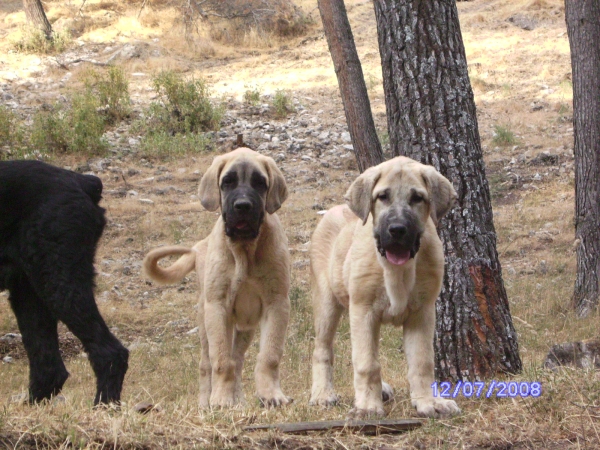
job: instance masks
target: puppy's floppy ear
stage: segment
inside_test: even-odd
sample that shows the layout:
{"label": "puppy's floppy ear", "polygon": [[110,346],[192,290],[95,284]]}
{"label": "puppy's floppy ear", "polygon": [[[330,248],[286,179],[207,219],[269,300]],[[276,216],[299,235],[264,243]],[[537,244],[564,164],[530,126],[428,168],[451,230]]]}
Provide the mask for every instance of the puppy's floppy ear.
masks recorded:
{"label": "puppy's floppy ear", "polygon": [[263,163],[267,172],[269,180],[269,185],[267,193],[265,209],[270,214],[272,214],[280,208],[283,202],[287,199],[288,193],[286,182],[282,173],[275,163],[273,159],[269,157],[263,156]]}
{"label": "puppy's floppy ear", "polygon": [[202,178],[199,187],[198,191],[202,206],[209,211],[216,211],[220,206],[221,200],[219,181],[221,172],[227,161],[226,155],[222,155],[215,158],[213,162]]}
{"label": "puppy's floppy ear", "polygon": [[376,166],[368,169],[353,182],[347,191],[344,197],[346,202],[352,211],[363,221],[363,225],[365,224],[371,211],[373,202],[372,193],[375,186],[381,175],[380,169]]}
{"label": "puppy's floppy ear", "polygon": [[422,173],[423,178],[427,187],[430,196],[431,208],[430,214],[435,224],[454,206],[457,198],[457,194],[451,182],[437,171],[433,166],[424,166]]}

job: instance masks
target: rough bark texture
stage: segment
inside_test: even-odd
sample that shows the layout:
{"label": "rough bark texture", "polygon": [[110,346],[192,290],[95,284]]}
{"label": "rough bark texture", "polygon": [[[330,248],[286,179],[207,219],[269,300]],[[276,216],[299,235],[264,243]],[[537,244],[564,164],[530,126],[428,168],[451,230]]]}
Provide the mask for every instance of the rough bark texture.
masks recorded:
{"label": "rough bark texture", "polygon": [[381,145],[377,136],[361,65],[356,49],[351,29],[343,1],[333,0],[319,0],[318,5],[339,85],[348,126],[360,172],[371,166],[376,165],[384,161]]}
{"label": "rough bark texture", "polygon": [[600,289],[600,61],[600,2],[596,0],[565,0],[565,9],[567,28],[571,52],[573,91],[574,126],[575,186],[576,195],[575,214],[575,232],[578,243],[577,250],[577,272],[573,300],[574,306],[580,316],[584,316],[597,307]]}
{"label": "rough bark texture", "polygon": [[44,32],[47,38],[50,39],[52,35],[52,28],[47,18],[42,5],[41,0],[23,0],[23,4],[26,15],[27,20],[29,24],[40,30]]}
{"label": "rough bark texture", "polygon": [[452,182],[458,194],[457,206],[442,221],[439,228],[444,245],[447,263],[443,289],[436,308],[437,314],[435,343],[436,351],[436,376],[440,379],[490,379],[499,372],[517,373],[522,369],[516,334],[513,326],[497,253],[489,188],[486,177],[478,130],[474,99],[467,71],[467,65],[455,0],[375,0],[375,4],[391,148],[395,155],[405,155],[434,166]]}

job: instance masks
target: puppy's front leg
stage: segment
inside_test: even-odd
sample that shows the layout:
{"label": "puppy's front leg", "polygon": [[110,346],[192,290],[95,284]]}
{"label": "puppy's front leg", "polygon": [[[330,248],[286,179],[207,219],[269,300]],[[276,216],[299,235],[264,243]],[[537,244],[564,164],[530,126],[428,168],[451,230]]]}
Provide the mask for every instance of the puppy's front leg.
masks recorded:
{"label": "puppy's front leg", "polygon": [[257,395],[264,406],[277,406],[289,404],[294,401],[283,393],[280,386],[279,371],[280,362],[283,354],[284,344],[290,310],[290,302],[287,296],[283,296],[266,305],[261,320],[260,348],[255,373]]}
{"label": "puppy's front leg", "polygon": [[455,401],[434,397],[431,386],[434,380],[434,354],[433,343],[435,323],[435,305],[433,301],[422,305],[418,311],[411,311],[403,325],[405,353],[408,365],[408,377],[411,394],[411,401],[420,416],[437,418],[457,414],[461,411]]}
{"label": "puppy's front leg", "polygon": [[349,416],[355,418],[359,418],[370,415],[384,416],[382,396],[382,389],[381,368],[378,357],[381,318],[377,317],[370,304],[355,304],[351,298],[349,312],[351,332],[352,356],[354,371],[355,407],[350,411]]}
{"label": "puppy's front leg", "polygon": [[198,314],[199,332],[201,343],[201,358],[199,370],[200,371],[199,392],[199,404],[200,408],[207,408],[210,406],[211,386],[212,370],[209,352],[209,345],[205,326],[204,313],[204,299],[201,297],[198,307]]}
{"label": "puppy's front leg", "polygon": [[207,298],[204,307],[205,320],[204,320],[209,350],[209,355],[212,368],[212,391],[210,397],[210,406],[229,407],[235,405],[235,362],[232,356],[233,322],[230,314],[228,314],[223,303],[218,300]]}

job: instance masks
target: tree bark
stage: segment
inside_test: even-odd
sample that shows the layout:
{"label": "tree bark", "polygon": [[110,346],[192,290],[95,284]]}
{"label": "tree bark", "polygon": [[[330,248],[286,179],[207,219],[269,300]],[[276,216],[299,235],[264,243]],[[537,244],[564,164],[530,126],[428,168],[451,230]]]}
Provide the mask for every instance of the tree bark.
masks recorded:
{"label": "tree bark", "polygon": [[571,52],[573,91],[575,179],[575,232],[577,244],[577,271],[573,299],[574,308],[580,316],[585,316],[598,306],[600,290],[600,62],[600,3],[596,0],[565,0],[565,13]]}
{"label": "tree bark", "polygon": [[23,0],[23,5],[28,23],[37,29],[42,30],[45,34],[47,39],[50,39],[52,36],[52,28],[47,18],[42,5],[41,0]]}
{"label": "tree bark", "polygon": [[457,206],[441,221],[440,230],[447,262],[443,288],[436,306],[436,377],[445,380],[493,378],[498,372],[519,373],[522,369],[516,334],[513,326],[496,247],[496,240],[490,196],[481,149],[473,94],[468,76],[466,59],[455,2],[448,0],[374,0],[375,6],[391,149],[395,155],[404,155],[434,166],[452,182],[458,194]]}
{"label": "tree bark", "polygon": [[384,161],[381,145],[377,136],[361,65],[356,49],[351,29],[343,1],[337,0],[319,0],[318,5],[324,29],[339,85],[347,122],[355,154],[360,172],[371,166],[376,165]]}

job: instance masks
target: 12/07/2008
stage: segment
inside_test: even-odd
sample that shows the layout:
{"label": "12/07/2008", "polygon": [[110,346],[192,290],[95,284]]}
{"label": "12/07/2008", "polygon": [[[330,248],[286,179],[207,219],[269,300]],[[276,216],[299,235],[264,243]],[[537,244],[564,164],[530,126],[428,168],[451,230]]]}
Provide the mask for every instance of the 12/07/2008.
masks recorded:
{"label": "12/07/2008", "polygon": [[435,382],[431,385],[432,391],[434,397],[450,398],[455,398],[460,395],[467,398],[474,397],[478,398],[483,396],[486,398],[493,398],[538,397],[542,395],[542,384],[539,382],[528,382],[524,381],[520,382],[512,381],[508,382],[493,380],[489,382],[480,381],[468,382],[458,381],[455,386],[450,382]]}

